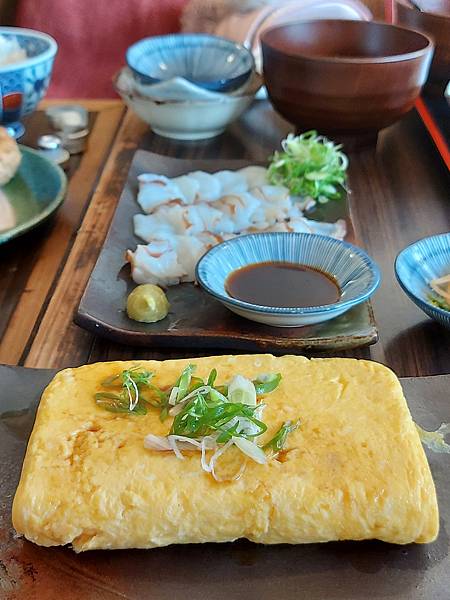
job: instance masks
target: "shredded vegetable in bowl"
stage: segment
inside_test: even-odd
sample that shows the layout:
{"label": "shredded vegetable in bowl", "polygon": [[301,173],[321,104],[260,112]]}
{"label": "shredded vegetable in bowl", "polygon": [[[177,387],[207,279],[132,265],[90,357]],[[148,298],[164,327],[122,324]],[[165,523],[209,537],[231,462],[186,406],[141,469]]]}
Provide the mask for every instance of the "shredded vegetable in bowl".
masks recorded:
{"label": "shredded vegetable in bowl", "polygon": [[[273,437],[263,445],[258,444],[258,438],[268,430],[263,418],[265,405],[260,398],[276,390],[281,381],[281,374],[264,374],[252,381],[238,373],[225,385],[216,385],[217,371],[213,368],[206,381],[194,375],[196,365],[188,365],[182,372],[174,385],[164,390],[157,387],[153,382],[154,373],[135,367],[109,377],[101,385],[107,388],[121,388],[116,392],[96,392],[95,399],[97,405],[109,411],[133,415],[145,415],[150,407],[160,410],[160,420],[174,417],[168,435],[160,436],[149,433],[144,440],[144,448],[160,452],[173,452],[180,461],[184,459],[183,451],[200,451],[200,463],[203,470],[211,475],[218,481],[225,481],[216,474],[217,460],[233,447],[243,455],[243,459],[250,459],[260,464],[265,464],[284,449],[288,435],[299,426],[299,421],[283,423]],[[243,460],[232,479],[237,479],[243,472],[246,464]]]}
{"label": "shredded vegetable in bowl", "polygon": [[325,203],[331,200],[340,199],[346,184],[346,172],[348,165],[348,157],[341,151],[341,147],[315,131],[309,131],[297,136],[290,134],[282,142],[282,152],[276,151],[272,157],[268,172],[269,181],[273,184],[286,186],[292,195],[304,198],[311,198],[320,203]]}
{"label": "shredded vegetable in bowl", "polygon": [[450,274],[445,275],[445,276],[431,280],[429,283],[430,286],[435,293],[435,295],[430,295],[429,298],[430,302],[435,306],[444,310],[450,311]]}

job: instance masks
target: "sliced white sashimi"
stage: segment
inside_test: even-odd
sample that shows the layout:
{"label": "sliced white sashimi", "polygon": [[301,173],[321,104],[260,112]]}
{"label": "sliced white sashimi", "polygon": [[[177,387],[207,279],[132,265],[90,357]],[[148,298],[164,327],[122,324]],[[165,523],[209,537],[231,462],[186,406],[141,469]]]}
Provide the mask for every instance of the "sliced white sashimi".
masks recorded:
{"label": "sliced white sashimi", "polygon": [[207,249],[206,244],[197,237],[183,235],[185,236],[178,236],[176,243],[177,245],[177,259],[186,273],[181,280],[184,282],[193,282],[195,279],[195,273],[196,265]]}
{"label": "sliced white sashimi", "polygon": [[256,186],[252,188],[252,194],[261,199],[267,202],[275,203],[279,205],[281,204],[289,208],[292,206],[288,188],[281,186],[272,185],[266,184],[268,185]]}
{"label": "sliced white sashimi", "polygon": [[198,180],[186,175],[181,175],[183,176],[176,177],[172,179],[172,183],[176,184],[181,191],[184,197],[186,204],[193,204],[196,200],[199,191],[200,185]]}
{"label": "sliced white sashimi", "polygon": [[214,233],[233,233],[235,230],[235,224],[228,216],[221,211],[214,208],[208,204],[200,204],[185,207],[177,205],[165,205],[160,207],[153,213],[149,215],[138,214],[134,216],[134,230],[136,235],[147,242],[158,237],[160,232],[179,235],[196,235],[202,232],[207,231]]}
{"label": "sliced white sashimi", "polygon": [[342,219],[337,220],[335,223],[320,222],[306,219],[304,219],[308,225],[311,229],[312,233],[324,235],[335,238],[340,240],[344,239],[347,232],[346,222]]}
{"label": "sliced white sashimi", "polygon": [[260,187],[269,183],[267,177],[267,169],[263,167],[259,166],[249,166],[236,171],[245,177],[247,182],[248,190],[252,191],[252,188],[256,187]]}
{"label": "sliced white sashimi", "polygon": [[173,235],[178,233],[172,223],[168,222],[166,218],[162,215],[154,214],[149,215],[137,214],[133,217],[135,235],[148,243],[153,239],[157,239],[169,235]]}
{"label": "sliced white sashimi", "polygon": [[139,244],[135,252],[127,251],[127,260],[131,263],[133,280],[139,284],[147,283],[164,286],[177,285],[186,274],[184,269],[178,262],[176,252],[167,241],[155,241],[145,246]]}
{"label": "sliced white sashimi", "polygon": [[222,196],[232,194],[237,194],[247,192],[248,190],[247,180],[243,174],[236,171],[224,170],[215,173],[214,175],[219,181],[221,185],[221,192]]}
{"label": "sliced white sashimi", "polygon": [[218,244],[224,241],[232,239],[237,235],[230,233],[214,234],[206,231],[201,233],[198,237],[205,245],[205,251]]}
{"label": "sliced white sashimi", "polygon": [[195,270],[197,263],[203,254],[213,246],[225,240],[235,237],[231,234],[220,235],[202,231],[198,236],[176,235],[165,232],[159,232],[160,239],[156,237],[146,245],[138,245],[135,252],[127,250],[127,260],[131,263],[133,280],[137,283],[151,283],[162,286],[176,285],[181,282],[193,282],[195,278]]}
{"label": "sliced white sashimi", "polygon": [[222,194],[221,183],[214,175],[203,171],[196,171],[188,174],[188,177],[198,181],[199,187],[197,194],[197,202],[214,202],[218,200]]}
{"label": "sliced white sashimi", "polygon": [[304,232],[321,234],[341,239],[345,238],[346,228],[345,221],[340,220],[335,223],[316,222],[305,218],[302,205],[289,195],[287,188],[268,184],[266,168],[252,165],[237,172],[221,171],[215,174],[198,171],[172,179],[154,174],[144,174],[139,177],[139,193],[138,200],[146,214],[134,215],[134,230],[137,236],[147,242],[147,246],[139,245],[135,252],[127,251],[127,258],[131,264],[133,280],[137,283],[150,283],[165,286],[194,281],[197,262],[206,251],[215,245],[238,234],[261,231]]}
{"label": "sliced white sashimi", "polygon": [[137,200],[143,211],[148,214],[152,213],[157,207],[168,202],[174,201],[178,201],[182,203],[186,203],[185,197],[176,183],[164,176],[149,173],[147,174],[142,174],[138,176],[139,188]]}
{"label": "sliced white sashimi", "polygon": [[286,219],[292,209],[292,203],[290,198],[288,189],[282,186],[263,185],[265,186],[256,187],[252,189],[252,194],[261,200],[261,208],[255,216],[255,225],[260,228],[262,223],[266,223],[269,226]]}
{"label": "sliced white sashimi", "polygon": [[187,232],[192,235],[194,235],[205,231],[217,234],[226,233],[235,233],[235,224],[233,220],[221,210],[215,207],[219,204],[216,202],[213,207],[207,204],[200,204],[189,207],[187,213],[187,217],[192,224],[192,226]]}
{"label": "sliced white sashimi", "polygon": [[250,193],[242,193],[224,196],[214,205],[232,221],[234,225],[232,233],[239,233],[249,228],[254,221],[254,216],[261,206],[261,201]]}
{"label": "sliced white sashimi", "polygon": [[346,234],[346,225],[345,221],[341,219],[333,223],[317,222],[319,221],[310,220],[303,217],[297,217],[287,221],[279,222],[269,227],[264,231],[277,232],[288,232],[305,233],[320,234],[342,240]]}

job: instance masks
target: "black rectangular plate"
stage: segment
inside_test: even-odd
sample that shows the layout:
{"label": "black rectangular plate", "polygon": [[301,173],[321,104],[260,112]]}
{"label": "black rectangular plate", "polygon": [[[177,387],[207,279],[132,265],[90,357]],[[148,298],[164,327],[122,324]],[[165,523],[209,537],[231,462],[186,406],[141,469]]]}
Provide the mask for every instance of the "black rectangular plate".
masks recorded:
{"label": "black rectangular plate", "polygon": [[[125,311],[126,298],[135,285],[131,279],[129,266],[125,261],[125,253],[128,248],[133,250],[140,241],[134,236],[132,218],[140,210],[136,201],[138,173],[153,172],[172,177],[195,170],[216,171],[220,169],[238,169],[248,165],[252,161],[232,160],[188,160],[165,157],[145,151],[138,151],[135,155],[107,237],[78,308],[74,321],[86,329],[119,343],[152,348],[183,348],[283,352],[295,353],[310,350],[348,349],[377,342],[377,332],[370,303],[363,303],[337,318],[317,325],[295,328],[278,328],[255,323],[234,314],[196,285],[190,283],[169,287],[167,294],[171,307],[168,317],[157,323],[151,324],[139,323],[128,318]],[[346,218],[348,231],[347,240],[354,243],[355,239],[347,199],[324,205],[316,216],[322,220],[334,221],[340,218]]]}
{"label": "black rectangular plate", "polygon": [[[77,555],[69,548],[43,548],[15,536],[11,522],[11,507],[36,409],[41,392],[56,371],[0,366],[0,599],[5,600],[43,599],[86,600],[144,600],[172,600],[182,598],[197,600],[232,600],[239,598],[266,600],[277,598],[288,600],[448,600],[450,596],[450,562],[448,533],[450,529],[450,455],[427,453],[437,490],[440,512],[440,535],[433,544],[398,546],[380,542],[343,542],[290,546],[263,546],[244,541],[225,544],[182,545],[150,550],[118,551],[95,551]],[[405,378],[401,381],[413,418],[423,427],[434,430],[442,422],[450,422],[450,404],[448,400],[450,375],[421,378]]]}

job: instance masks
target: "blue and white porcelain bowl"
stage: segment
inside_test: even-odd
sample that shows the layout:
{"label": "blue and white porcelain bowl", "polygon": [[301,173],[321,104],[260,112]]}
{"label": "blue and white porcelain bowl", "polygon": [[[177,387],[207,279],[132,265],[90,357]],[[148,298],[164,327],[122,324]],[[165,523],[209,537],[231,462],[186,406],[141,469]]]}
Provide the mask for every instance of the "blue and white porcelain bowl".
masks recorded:
{"label": "blue and white porcelain bowl", "polygon": [[[301,233],[282,233],[274,232],[243,235],[215,246],[201,258],[197,266],[196,275],[199,284],[210,294],[216,298],[230,310],[245,318],[268,325],[283,327],[295,327],[314,324],[332,319],[366,300],[374,293],[380,282],[380,274],[377,266],[362,250],[348,243],[321,235]],[[269,307],[246,302],[230,297],[225,288],[226,279],[232,272],[247,265],[271,261],[275,261],[306,265],[323,271],[333,276],[341,289],[341,297],[338,302],[329,305],[295,308]]]}
{"label": "blue and white porcelain bowl", "polygon": [[183,140],[196,140],[210,138],[221,134],[228,125],[238,118],[247,109],[254,99],[255,95],[261,84],[261,78],[255,74],[251,78],[246,85],[230,94],[211,92],[197,88],[196,89],[206,94],[206,98],[198,95],[186,94],[186,98],[178,97],[171,100],[158,97],[156,92],[154,97],[152,88],[160,88],[161,84],[149,85],[140,84],[134,80],[128,68],[124,67],[114,78],[113,83],[116,90],[130,109],[151,126],[154,132],[164,137]]}
{"label": "blue and white porcelain bowl", "polygon": [[450,274],[450,232],[422,239],[408,246],[398,254],[395,263],[395,270],[398,281],[402,288],[413,302],[427,315],[446,327],[450,328],[450,312],[435,306],[430,302],[430,296],[434,295],[429,285],[430,280]]}
{"label": "blue and white porcelain bowl", "polygon": [[57,52],[57,43],[51,36],[37,31],[15,27],[0,27],[0,36],[9,39],[15,39],[20,47],[26,52],[26,58],[17,62],[0,66],[0,88],[1,106],[0,123],[15,137],[20,137],[24,132],[24,128],[20,121],[23,116],[34,111],[38,103],[46,92],[50,81],[54,59]]}
{"label": "blue and white porcelain bowl", "polygon": [[127,64],[139,82],[145,84],[153,84],[179,77],[208,90],[227,92],[241,87],[249,78],[254,68],[254,61],[252,53],[244,47],[230,40],[207,34],[173,34],[146,38],[137,42],[128,48],[126,55]]}

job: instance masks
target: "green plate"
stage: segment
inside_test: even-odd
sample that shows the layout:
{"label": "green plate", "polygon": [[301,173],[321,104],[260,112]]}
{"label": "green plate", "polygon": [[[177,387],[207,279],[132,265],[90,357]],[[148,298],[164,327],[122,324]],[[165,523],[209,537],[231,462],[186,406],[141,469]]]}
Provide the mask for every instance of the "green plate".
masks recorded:
{"label": "green plate", "polygon": [[67,184],[67,179],[62,169],[36,151],[24,146],[19,146],[22,154],[22,160],[19,168],[13,179],[1,189],[14,209],[16,217],[16,225],[12,228],[0,232],[0,244],[8,241],[26,232],[35,227],[53,214],[64,200]]}

